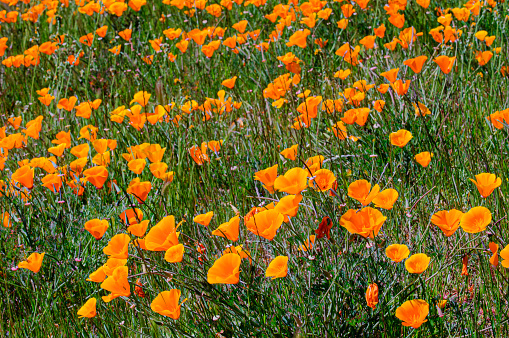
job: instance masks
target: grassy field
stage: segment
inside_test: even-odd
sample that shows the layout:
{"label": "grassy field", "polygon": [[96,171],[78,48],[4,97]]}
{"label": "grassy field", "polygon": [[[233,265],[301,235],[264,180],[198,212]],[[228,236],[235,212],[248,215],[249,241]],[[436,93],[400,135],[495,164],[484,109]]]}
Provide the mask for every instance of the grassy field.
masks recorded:
{"label": "grassy field", "polygon": [[128,0],[0,0],[0,213],[0,336],[9,337],[509,337],[509,229],[508,224],[509,170],[509,5],[506,1],[368,0],[347,1],[199,0]]}

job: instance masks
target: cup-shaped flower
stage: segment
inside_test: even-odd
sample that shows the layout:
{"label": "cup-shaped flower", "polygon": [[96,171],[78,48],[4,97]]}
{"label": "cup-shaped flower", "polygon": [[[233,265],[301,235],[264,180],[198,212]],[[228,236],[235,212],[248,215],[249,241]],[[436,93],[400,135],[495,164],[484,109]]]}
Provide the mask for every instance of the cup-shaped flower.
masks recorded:
{"label": "cup-shaped flower", "polygon": [[294,195],[301,193],[307,186],[308,171],[298,167],[296,167],[289,170],[283,175],[276,178],[274,182],[274,189]]}
{"label": "cup-shaped flower", "polygon": [[277,172],[278,164],[277,164],[273,166],[259,171],[254,174],[254,179],[259,181],[262,182],[264,188],[268,190],[270,194],[271,193],[274,193],[274,183],[277,177]]}
{"label": "cup-shaped flower", "polygon": [[178,244],[171,247],[165,252],[165,256],[164,257],[167,262],[174,263],[181,262],[183,258],[184,250],[184,245],[182,244]]}
{"label": "cup-shaped flower", "polygon": [[284,220],[284,215],[275,209],[271,209],[262,211],[256,214],[252,217],[245,221],[246,226],[250,232],[254,233],[254,234],[267,239],[270,241],[274,238],[279,228],[282,224]]}
{"label": "cup-shaped flower", "polygon": [[288,224],[290,217],[295,217],[297,214],[299,208],[299,204],[302,200],[303,196],[299,194],[297,195],[289,195],[285,196],[279,200],[279,202],[275,205],[274,209],[278,211],[284,215],[284,222]]}
{"label": "cup-shaped flower", "polygon": [[78,313],[78,318],[84,318],[84,317],[88,318],[92,318],[96,316],[96,302],[97,302],[96,298],[91,298],[78,310],[77,315]]}
{"label": "cup-shaped flower", "polygon": [[358,201],[364,206],[369,205],[373,199],[380,193],[380,188],[377,183],[371,190],[371,184],[366,180],[358,180],[351,183],[348,188],[348,195]]}
{"label": "cup-shaped flower", "polygon": [[386,217],[379,211],[370,207],[366,207],[358,211],[354,209],[349,210],[341,217],[340,221],[340,225],[346,228],[350,233],[354,234],[358,234],[364,237],[373,238],[377,235],[386,219]]}
{"label": "cup-shaped flower", "polygon": [[385,252],[388,258],[389,258],[394,262],[400,262],[405,259],[409,256],[410,252],[407,246],[406,245],[398,244],[392,244],[386,248]]}
{"label": "cup-shaped flower", "polygon": [[171,247],[180,243],[178,241],[179,232],[176,231],[175,220],[173,215],[170,215],[163,218],[159,223],[152,227],[145,238],[145,243],[147,250],[152,251],[166,251]]}
{"label": "cup-shaped flower", "polygon": [[296,159],[298,147],[298,144],[295,144],[288,148],[287,148],[280,152],[281,155],[286,158],[290,160],[295,161]]}
{"label": "cup-shaped flower", "polygon": [[509,268],[509,245],[507,245],[504,249],[500,251],[500,256],[503,260],[501,261],[501,265],[505,268]]}
{"label": "cup-shaped flower", "polygon": [[100,240],[104,235],[109,226],[109,224],[107,220],[92,219],[92,220],[87,221],[84,226],[87,231],[97,240]]}
{"label": "cup-shaped flower", "polygon": [[413,137],[410,131],[403,129],[401,129],[396,132],[391,133],[390,136],[390,143],[395,146],[402,148],[406,146],[406,145]]}
{"label": "cup-shaped flower", "polygon": [[416,274],[420,274],[424,272],[428,267],[431,259],[430,257],[423,253],[419,253],[411,256],[405,261],[405,266],[408,272],[411,273]]}
{"label": "cup-shaped flower", "polygon": [[30,165],[24,165],[16,170],[12,175],[12,179],[16,182],[18,182],[25,187],[29,189],[33,188],[34,173],[34,169],[32,169]]}
{"label": "cup-shaped flower", "polygon": [[39,272],[39,271],[41,267],[42,263],[45,253],[41,253],[41,254],[33,252],[25,261],[20,262],[18,265],[19,268],[24,268],[30,270],[35,273]]}
{"label": "cup-shaped flower", "polygon": [[62,182],[61,177],[57,174],[49,174],[44,177],[43,177],[41,181],[46,188],[47,188],[53,192],[59,192],[61,187],[62,187]]}
{"label": "cup-shaped flower", "polygon": [[433,60],[434,62],[438,64],[443,73],[447,74],[451,71],[456,58],[457,57],[448,57],[444,55],[441,55]]}
{"label": "cup-shaped flower", "polygon": [[199,224],[203,225],[207,227],[209,225],[214,213],[213,212],[213,211],[206,212],[208,213],[198,215],[193,218],[193,221]]}
{"label": "cup-shaped flower", "polygon": [[223,223],[216,229],[212,232],[212,235],[216,235],[217,236],[226,238],[233,241],[237,241],[239,237],[239,229],[240,217],[238,216],[234,216],[227,222]]}
{"label": "cup-shaped flower", "polygon": [[89,281],[97,283],[101,283],[106,279],[107,275],[106,275],[104,266],[102,266],[90,274],[86,281]]}
{"label": "cup-shaped flower", "polygon": [[372,201],[375,205],[375,207],[381,208],[383,209],[390,210],[392,209],[394,204],[397,200],[399,196],[399,193],[394,189],[390,188],[384,190],[380,192],[374,197]]}
{"label": "cup-shaped flower", "polygon": [[416,155],[415,155],[414,159],[423,167],[427,167],[431,161],[432,156],[433,158],[433,153],[429,152],[422,152]]}
{"label": "cup-shaped flower", "polygon": [[468,212],[464,214],[461,220],[460,225],[465,232],[470,233],[476,233],[484,231],[489,224],[492,220],[492,215],[489,209],[485,207],[481,206],[476,206],[478,207],[471,208]]}
{"label": "cup-shaped flower", "polygon": [[496,176],[495,174],[487,173],[482,173],[475,176],[476,180],[470,179],[476,186],[481,196],[485,198],[492,194],[495,189],[500,186],[502,182],[501,178]]}
{"label": "cup-shaped flower", "polygon": [[139,203],[143,203],[147,199],[148,195],[152,188],[151,182],[147,181],[141,182],[139,178],[135,178],[130,182],[128,187],[126,190],[127,193],[135,196],[138,202]]}
{"label": "cup-shaped flower", "polygon": [[131,207],[122,212],[119,216],[119,217],[123,223],[127,225],[131,225],[136,224],[141,222],[143,218],[143,213],[140,209]]}
{"label": "cup-shaped flower", "polygon": [[127,278],[128,276],[128,266],[120,266],[115,268],[111,276],[107,277],[105,281],[101,283],[100,287],[103,289],[111,292],[111,295],[107,296],[105,300],[109,301],[120,296],[129,297],[131,293],[129,283]]}
{"label": "cup-shaped flower", "polygon": [[239,281],[241,258],[237,253],[229,253],[222,256],[215,261],[212,267],[208,271],[207,278],[208,284],[237,284]]}
{"label": "cup-shaped flower", "polygon": [[426,301],[419,299],[411,300],[405,302],[400,306],[396,310],[395,314],[397,318],[401,320],[403,326],[410,326],[416,329],[420,327],[423,323],[427,321],[426,318],[429,312],[429,305]]}
{"label": "cup-shaped flower", "polygon": [[499,263],[498,255],[497,254],[499,247],[499,245],[493,242],[490,242],[489,244],[489,248],[492,253],[492,257],[489,260],[490,264],[494,266],[495,267],[497,267]]}
{"label": "cup-shaped flower", "polygon": [[103,166],[96,166],[83,171],[83,175],[84,175],[87,181],[94,185],[97,189],[101,189],[106,181],[108,177],[108,170]]}
{"label": "cup-shaped flower", "polygon": [[171,289],[173,290],[160,292],[157,297],[152,301],[151,305],[151,309],[155,312],[159,314],[176,320],[180,317],[181,303],[179,304],[180,297],[181,295],[181,291],[177,289]]}
{"label": "cup-shaped flower", "polygon": [[143,157],[142,159],[134,159],[128,162],[128,166],[129,170],[138,175],[141,174],[144,169],[146,165],[146,161]]}
{"label": "cup-shaped flower", "polygon": [[272,279],[286,277],[288,272],[288,257],[286,256],[278,256],[272,260],[266,270],[265,276],[268,277],[272,277]]}
{"label": "cup-shaped flower", "polygon": [[113,236],[106,247],[103,249],[103,253],[108,256],[112,258],[127,259],[128,255],[128,246],[130,242],[130,237],[126,234],[118,234]]}
{"label": "cup-shaped flower", "polygon": [[128,227],[127,229],[128,233],[132,234],[138,237],[144,237],[145,234],[149,224],[149,220],[145,220],[138,223],[134,224]]}
{"label": "cup-shaped flower", "polygon": [[367,287],[365,298],[368,306],[374,310],[379,301],[378,295],[379,293],[379,289],[377,284],[376,283],[372,283]]}
{"label": "cup-shaped flower", "polygon": [[460,210],[452,209],[448,211],[447,210],[439,211],[434,214],[431,219],[431,223],[439,227],[444,233],[448,237],[452,236],[459,227],[461,221],[464,214]]}
{"label": "cup-shaped flower", "polygon": [[329,191],[333,186],[336,181],[336,179],[334,175],[331,170],[325,169],[320,169],[314,172],[314,178],[310,179],[310,186],[314,188],[314,189],[318,191],[325,192]]}

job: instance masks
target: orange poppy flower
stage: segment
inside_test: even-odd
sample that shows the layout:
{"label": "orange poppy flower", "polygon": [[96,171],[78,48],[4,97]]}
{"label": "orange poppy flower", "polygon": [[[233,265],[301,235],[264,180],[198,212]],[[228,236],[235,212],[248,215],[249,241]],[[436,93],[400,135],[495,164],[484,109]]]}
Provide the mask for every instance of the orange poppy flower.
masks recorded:
{"label": "orange poppy flower", "polygon": [[132,31],[131,29],[126,29],[124,30],[119,32],[118,35],[123,39],[126,41],[129,41],[131,39]]}
{"label": "orange poppy flower", "polygon": [[180,244],[178,244],[171,247],[167,250],[166,250],[164,258],[167,262],[174,263],[181,262],[183,258],[184,250],[184,245]]}
{"label": "orange poppy flower", "polygon": [[137,103],[141,106],[144,107],[147,105],[149,100],[151,96],[151,94],[145,91],[139,91],[134,95],[133,100],[131,100],[130,104]]}
{"label": "orange poppy flower", "polygon": [[417,103],[419,104],[412,103],[412,104],[414,107],[416,116],[423,116],[431,114],[431,111],[423,104],[419,102]]}
{"label": "orange poppy flower", "polygon": [[127,262],[127,259],[109,258],[105,264],[103,265],[103,269],[106,276],[112,276],[115,269],[120,266],[125,266]]}
{"label": "orange poppy flower", "polygon": [[381,227],[387,218],[382,215],[380,211],[377,210],[370,207],[366,207],[358,211],[354,209],[350,209],[341,217],[340,221],[340,225],[347,229],[350,233],[354,234],[358,234],[364,237],[373,238],[377,235],[381,228]]}
{"label": "orange poppy flower", "polygon": [[492,257],[489,260],[490,264],[494,266],[495,267],[497,267],[499,263],[498,255],[497,254],[499,247],[499,245],[493,242],[490,242],[489,244],[489,248],[492,253]]}
{"label": "orange poppy flower", "polygon": [[491,195],[494,190],[501,185],[502,181],[500,177],[498,177],[494,174],[488,173],[482,173],[475,176],[477,180],[470,179],[476,186],[481,196],[485,198]]}
{"label": "orange poppy flower", "polygon": [[307,46],[307,41],[306,43],[307,37],[312,33],[307,29],[303,29],[305,30],[300,30],[295,32],[291,37],[290,35],[289,42],[285,44],[288,47],[295,46],[295,45],[301,48],[306,48]]}
{"label": "orange poppy flower", "polygon": [[211,212],[206,212],[208,213],[198,215],[193,218],[193,221],[199,224],[203,225],[207,227],[209,225],[214,213],[212,212],[214,211],[209,211]]}
{"label": "orange poppy flower", "polygon": [[314,171],[314,176],[310,181],[309,185],[314,188],[314,189],[322,192],[326,192],[330,190],[333,186],[336,181],[336,179],[334,175],[330,170],[326,169],[320,169],[315,172]]}
{"label": "orange poppy flower", "polygon": [[485,207],[481,206],[476,207],[472,208],[466,213],[462,217],[460,225],[465,232],[470,233],[476,233],[484,231],[488,225],[492,220],[492,216],[490,210]]}
{"label": "orange poppy flower", "polygon": [[145,220],[135,224],[129,226],[127,229],[128,233],[132,234],[138,237],[143,237],[145,234],[149,224],[149,220]]}
{"label": "orange poppy flower", "polygon": [[412,133],[404,129],[402,129],[392,133],[390,135],[390,141],[392,145],[402,148],[413,138]]}
{"label": "orange poppy flower", "polygon": [[447,74],[451,71],[456,58],[457,57],[450,57],[443,55],[434,59],[434,62],[438,64],[443,73]]}
{"label": "orange poppy flower", "polygon": [[307,251],[312,249],[316,239],[316,235],[310,235],[306,242],[299,247],[298,250],[302,251],[307,252]]}
{"label": "orange poppy flower", "polygon": [[377,183],[371,190],[371,184],[366,180],[358,180],[351,183],[348,188],[348,195],[358,201],[364,206],[369,205],[374,198],[379,194],[380,188]]}
{"label": "orange poppy flower", "polygon": [[122,212],[119,216],[119,217],[124,224],[128,225],[137,224],[141,222],[143,218],[143,213],[140,209],[136,208],[129,208]]}
{"label": "orange poppy flower", "polygon": [[392,69],[386,72],[380,73],[380,77],[381,76],[387,79],[390,83],[394,83],[397,79],[398,71],[399,73],[399,68],[395,68],[397,69]]}
{"label": "orange poppy flower", "polygon": [[90,47],[92,45],[94,38],[94,37],[93,33],[89,33],[86,35],[82,36],[79,38],[79,42],[86,45]]}
{"label": "orange poppy flower", "polygon": [[171,289],[173,290],[160,292],[157,297],[152,301],[151,306],[151,310],[163,316],[169,317],[176,320],[180,317],[181,305],[183,302],[179,304],[179,300],[181,295],[181,291],[177,289]]}
{"label": "orange poppy flower", "polygon": [[509,245],[507,245],[500,253],[500,255],[503,260],[501,263],[501,265],[505,268],[509,268]]}
{"label": "orange poppy flower", "polygon": [[250,232],[254,234],[267,239],[270,241],[274,238],[279,228],[282,224],[284,220],[284,216],[279,211],[275,209],[268,210],[262,211],[245,221],[246,226]]}
{"label": "orange poppy flower", "polygon": [[107,303],[108,302],[115,298],[122,296],[129,297],[131,293],[130,290],[130,286],[127,278],[128,276],[128,266],[119,266],[114,269],[111,276],[110,276],[103,281],[100,286],[103,289],[111,292],[111,294],[102,298]]}
{"label": "orange poppy flower", "polygon": [[227,222],[221,224],[218,228],[213,231],[212,230],[212,235],[216,235],[217,236],[226,238],[233,241],[237,241],[239,237],[239,229],[240,217],[238,216],[234,216]]}
{"label": "orange poppy flower", "polygon": [[41,267],[42,263],[45,253],[41,253],[41,254],[34,252],[24,261],[20,262],[18,265],[19,268],[24,268],[30,270],[35,273],[38,273]]}
{"label": "orange poppy flower", "polygon": [[288,257],[286,256],[278,256],[272,260],[267,268],[265,273],[265,277],[272,277],[273,280],[277,278],[279,278],[286,277],[288,272]]}
{"label": "orange poppy flower", "polygon": [[429,305],[426,301],[419,299],[415,299],[404,302],[401,306],[399,306],[396,310],[395,316],[402,321],[402,326],[410,326],[416,329],[420,327],[423,323],[427,321],[426,317],[429,313]]}
{"label": "orange poppy flower", "polygon": [[431,223],[439,227],[444,233],[448,237],[452,236],[459,227],[461,221],[464,214],[461,211],[454,209],[448,211],[444,210],[445,211],[439,211],[434,214],[431,219]]}
{"label": "orange poppy flower", "polygon": [[299,208],[299,204],[302,200],[303,196],[299,194],[297,195],[289,195],[285,196],[278,201],[274,208],[274,209],[280,212],[284,217],[284,222],[288,224],[290,217],[295,217],[297,214]]}
{"label": "orange poppy flower", "polygon": [[469,256],[468,255],[464,255],[462,258],[462,270],[461,275],[469,276],[468,275],[468,270],[467,268]]}
{"label": "orange poppy flower", "polygon": [[392,209],[394,204],[397,200],[399,196],[399,193],[394,189],[390,189],[390,188],[382,191],[377,194],[372,200],[375,205],[375,207],[382,208],[387,210],[391,210]]}
{"label": "orange poppy flower", "polygon": [[83,172],[83,176],[84,175],[87,181],[94,185],[97,189],[101,189],[106,181],[108,177],[108,170],[103,166],[95,166],[97,167],[90,168],[84,171]]}
{"label": "orange poppy flower", "polygon": [[134,195],[139,203],[143,203],[147,199],[148,195],[152,188],[150,181],[146,181],[142,182],[139,178],[135,178],[130,182],[128,187],[126,190],[127,194]]}
{"label": "orange poppy flower", "polygon": [[108,256],[112,258],[127,259],[128,255],[128,246],[130,242],[130,237],[126,234],[117,234],[110,239],[107,246],[103,249],[103,253]]}
{"label": "orange poppy flower", "polygon": [[84,143],[84,144],[79,145],[72,148],[71,150],[71,154],[72,154],[79,158],[83,158],[88,156],[90,149],[90,147],[88,143]]}
{"label": "orange poppy flower", "polygon": [[161,145],[157,144],[152,144],[143,149],[144,153],[149,160],[149,161],[153,163],[160,162],[162,159],[166,150],[166,148],[162,148]]}
{"label": "orange poppy flower", "polygon": [[166,163],[160,162],[154,162],[156,163],[152,163],[149,168],[150,168],[151,173],[157,178],[165,180],[164,179],[167,173],[168,166]]}
{"label": "orange poppy flower", "polygon": [[277,172],[278,164],[277,164],[273,166],[259,171],[254,174],[254,179],[259,181],[263,183],[263,187],[271,193],[271,194],[274,193],[274,183],[277,177]]}
{"label": "orange poppy flower", "polygon": [[237,76],[235,76],[229,79],[224,80],[221,84],[226,87],[230,89],[234,88],[236,82]]}
{"label": "orange poppy flower", "polygon": [[33,187],[34,171],[29,165],[24,165],[16,170],[12,175],[11,178],[16,182],[18,182],[28,189],[32,189]]}
{"label": "orange poppy flower", "polygon": [[12,222],[10,220],[10,214],[7,212],[3,212],[5,213],[2,213],[0,220],[1,221],[3,226],[7,228],[11,227]]}
{"label": "orange poppy flower", "polygon": [[179,225],[175,226],[175,220],[173,215],[164,217],[156,226],[152,227],[145,238],[145,243],[147,250],[152,251],[166,251],[171,247],[175,245],[179,244],[178,238],[180,233],[176,231]]}
{"label": "orange poppy flower", "polygon": [[60,144],[60,145],[53,147],[48,148],[48,152],[49,152],[54,155],[59,157],[63,155],[64,150],[66,149],[66,145],[64,144]]}
{"label": "orange poppy flower", "polygon": [[423,55],[422,56],[418,56],[418,57],[406,60],[402,63],[405,63],[403,64],[411,68],[416,74],[421,72],[422,69],[424,64],[428,58],[427,56]]}
{"label": "orange poppy flower", "polygon": [[409,256],[410,252],[407,246],[406,245],[398,244],[392,244],[386,248],[385,252],[388,258],[389,258],[394,262],[398,263],[405,259]]}
{"label": "orange poppy flower", "polygon": [[432,156],[433,158],[433,153],[427,152],[421,152],[414,157],[416,161],[417,162],[423,167],[427,167],[431,161]]}
{"label": "orange poppy flower", "polygon": [[100,240],[104,235],[109,226],[108,220],[104,220],[94,219],[93,220],[87,221],[84,226],[87,231],[97,240]]}
{"label": "orange poppy flower", "polygon": [[367,305],[374,310],[379,301],[378,296],[379,292],[378,285],[375,283],[371,283],[367,288],[365,297]]}
{"label": "orange poppy flower", "polygon": [[62,181],[60,175],[54,174],[49,174],[44,177],[43,177],[41,181],[46,188],[47,188],[53,192],[59,192],[61,187],[62,187]]}
{"label": "orange poppy flower", "polygon": [[209,156],[206,154],[207,150],[207,143],[203,142],[201,146],[200,148],[196,145],[195,145],[189,149],[189,152],[194,161],[199,165],[203,165],[206,162],[210,162]]}
{"label": "orange poppy flower", "polygon": [[299,194],[304,190],[307,186],[308,171],[304,169],[296,167],[289,170],[283,175],[276,178],[274,182],[274,189],[294,195]]}
{"label": "orange poppy flower", "polygon": [[237,284],[239,281],[241,258],[238,254],[234,253],[229,253],[222,256],[214,262],[213,266],[208,270],[207,277],[207,282],[210,284]]}
{"label": "orange poppy flower", "polygon": [[290,160],[295,161],[296,160],[298,144],[295,144],[288,148],[287,148],[280,152],[281,155],[286,158]]}
{"label": "orange poppy flower", "polygon": [[78,313],[78,318],[84,318],[84,317],[88,318],[92,318],[96,316],[96,302],[97,302],[96,298],[91,298],[78,310],[77,315]]}
{"label": "orange poppy flower", "polygon": [[428,268],[431,258],[425,254],[423,253],[419,253],[411,256],[405,261],[405,267],[409,273],[417,274],[421,274],[422,273]]}

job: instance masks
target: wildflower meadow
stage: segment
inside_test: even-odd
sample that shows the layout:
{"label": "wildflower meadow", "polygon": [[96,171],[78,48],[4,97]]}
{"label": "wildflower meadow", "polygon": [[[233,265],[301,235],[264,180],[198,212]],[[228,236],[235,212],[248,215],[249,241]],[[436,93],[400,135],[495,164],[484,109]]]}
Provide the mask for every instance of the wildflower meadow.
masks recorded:
{"label": "wildflower meadow", "polygon": [[509,2],[500,0],[85,0],[0,0],[0,337],[509,337]]}

